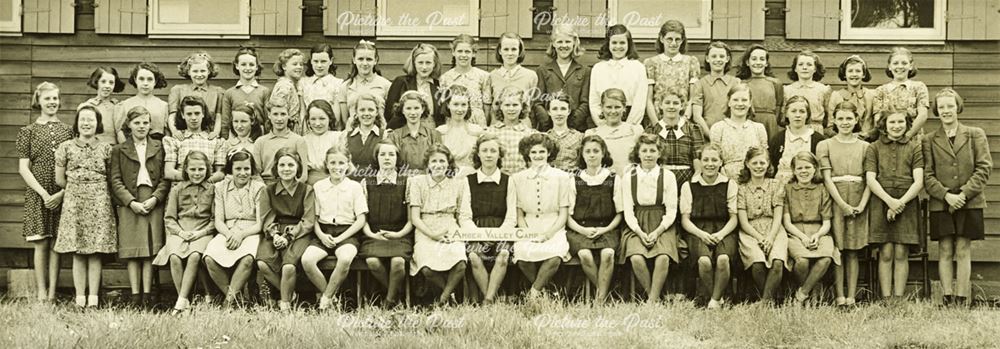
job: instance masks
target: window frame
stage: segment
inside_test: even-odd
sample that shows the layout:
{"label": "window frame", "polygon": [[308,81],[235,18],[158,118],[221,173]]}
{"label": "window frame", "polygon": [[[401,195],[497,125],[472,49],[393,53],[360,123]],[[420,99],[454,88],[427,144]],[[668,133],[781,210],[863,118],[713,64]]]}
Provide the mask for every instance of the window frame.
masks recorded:
{"label": "window frame", "polygon": [[20,36],[23,31],[23,21],[22,0],[11,0],[11,7],[12,19],[9,21],[0,21],[0,36]]}
{"label": "window frame", "polygon": [[[685,32],[688,42],[708,42],[712,36],[712,12],[713,0],[700,0],[701,4],[700,14],[703,25],[699,27],[689,27],[685,26]],[[650,27],[626,24],[635,40],[645,42],[658,40],[659,28],[666,19],[658,20],[655,28]],[[617,24],[619,8],[622,2],[627,2],[630,0],[608,0],[607,11],[608,9],[608,27]],[[660,2],[666,7],[671,6],[677,6],[678,3],[667,1]],[[685,1],[682,3],[690,3],[690,1]]]}
{"label": "window frame", "polygon": [[[409,40],[425,38],[450,38],[460,34],[466,34],[478,37],[480,33],[480,0],[468,0],[469,10],[468,14],[470,23],[466,26],[458,27],[439,26],[433,25],[416,27],[398,25],[398,18],[391,18],[387,15],[388,11],[388,4],[389,0],[377,0],[376,7],[377,24],[375,28],[375,36],[381,39],[394,39]],[[451,28],[448,30],[442,30],[446,28]],[[391,0],[392,1],[402,1],[400,0]]]}
{"label": "window frame", "polygon": [[[154,38],[188,38],[192,37],[203,38],[209,37],[214,38],[250,38],[250,0],[237,0],[239,4],[239,11],[238,15],[241,21],[237,24],[193,24],[189,23],[185,24],[169,24],[159,23],[159,18],[161,14],[159,9],[161,0],[149,0],[148,4],[150,12],[147,21],[147,32],[149,37]],[[191,1],[202,1],[200,0],[188,0]]]}
{"label": "window frame", "polygon": [[841,10],[840,30],[839,37],[841,43],[854,43],[871,44],[878,43],[897,44],[901,41],[912,43],[943,44],[947,36],[947,29],[946,10],[947,4],[945,0],[934,0],[934,28],[855,28],[851,26],[852,0],[840,0]]}

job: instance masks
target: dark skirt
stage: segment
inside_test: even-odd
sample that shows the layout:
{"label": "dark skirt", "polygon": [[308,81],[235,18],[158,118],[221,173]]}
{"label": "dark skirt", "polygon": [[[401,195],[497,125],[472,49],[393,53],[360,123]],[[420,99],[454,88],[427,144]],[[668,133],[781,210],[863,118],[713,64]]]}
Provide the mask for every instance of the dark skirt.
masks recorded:
{"label": "dark skirt", "polygon": [[934,211],[930,213],[930,236],[932,241],[937,241],[944,237],[963,237],[972,240],[984,240],[984,218],[982,209],[961,209],[951,213],[944,211]]}
{"label": "dark skirt", "polygon": [[[273,272],[280,272],[283,265],[290,265],[297,266],[299,263],[307,245],[300,243],[310,237],[316,237],[311,232],[293,241],[291,241],[289,245],[282,249],[276,249],[272,238],[265,235],[258,246],[256,260],[263,262],[269,266]],[[289,224],[279,224],[279,231],[283,231]]]}
{"label": "dark skirt", "polygon": [[[889,208],[883,201],[874,195],[870,197],[869,209],[870,225],[869,242],[875,244],[892,243],[915,245],[919,242],[918,230],[919,219],[918,204],[915,199],[907,203],[904,209],[900,214],[896,216],[894,222],[890,222],[885,218]],[[885,188],[886,192],[891,196],[895,198],[901,197],[908,189]]]}
{"label": "dark skirt", "polygon": [[[736,261],[739,256],[738,251],[739,243],[738,238],[739,232],[738,228],[729,234],[714,246],[709,246],[696,236],[689,233],[684,234],[689,250],[690,256],[694,262],[692,264],[697,268],[697,260],[704,256],[709,258],[714,265],[719,255],[729,255],[731,263]],[[694,221],[696,225],[703,230],[710,233],[718,232],[726,225],[727,221],[709,220]]]}
{"label": "dark skirt", "polygon": [[[621,231],[620,226],[612,230],[596,237],[592,239],[570,229],[567,229],[567,239],[570,247],[569,251],[571,255],[576,256],[580,250],[601,250],[607,248],[613,249],[617,253],[621,240]],[[578,222],[581,226],[588,227],[604,227],[608,224],[592,224],[588,222]]]}
{"label": "dark skirt", "polygon": [[[513,243],[506,241],[472,241],[466,243],[467,254],[475,254],[479,256],[482,261],[488,265],[496,262],[499,255],[502,251],[508,251],[508,261],[513,255]],[[481,216],[479,217],[474,217],[473,220],[477,227],[490,228],[501,227],[504,217],[488,216]]]}
{"label": "dark skirt", "polygon": [[[118,258],[153,258],[164,245],[165,238],[163,220],[165,206],[159,203],[146,215],[135,214],[128,206],[118,206],[117,211],[119,220],[118,229]],[[152,196],[153,189],[144,185],[138,187],[136,199],[140,203],[148,199]]]}
{"label": "dark skirt", "polygon": [[[668,255],[675,263],[679,262],[678,247],[676,232],[675,227],[671,226],[660,234],[652,245],[648,247],[644,245],[641,238],[628,227],[625,228],[622,237],[623,252],[620,254],[619,263],[624,263],[630,257],[634,255],[641,255],[647,259],[652,259],[662,255]],[[666,209],[661,205],[651,205],[649,206],[639,206],[635,207],[635,213],[639,226],[647,234],[655,229],[660,224]]]}
{"label": "dark skirt", "polygon": [[[356,235],[345,240],[332,248],[327,248],[318,238],[315,234],[309,234],[305,237],[301,238],[294,243],[291,248],[293,250],[299,249],[296,245],[305,245],[301,247],[303,254],[307,247],[314,246],[322,249],[328,253],[328,255],[333,256],[336,249],[345,245],[352,245],[356,248],[360,248],[360,244]],[[324,233],[329,234],[336,237],[348,229],[351,225],[333,225],[321,224],[321,228]],[[301,240],[308,240],[306,241],[299,241]]]}
{"label": "dark skirt", "polygon": [[397,257],[402,257],[407,260],[412,256],[413,248],[412,233],[402,238],[389,240],[378,240],[366,238],[361,242],[360,255],[364,257],[384,258]]}

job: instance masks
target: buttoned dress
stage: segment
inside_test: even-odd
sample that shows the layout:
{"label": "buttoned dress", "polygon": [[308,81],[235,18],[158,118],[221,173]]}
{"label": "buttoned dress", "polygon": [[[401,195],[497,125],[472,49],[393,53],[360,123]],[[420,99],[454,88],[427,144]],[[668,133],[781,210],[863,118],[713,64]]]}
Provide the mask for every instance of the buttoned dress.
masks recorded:
{"label": "buttoned dress", "polygon": [[[864,158],[869,143],[859,139],[855,139],[849,142],[843,142],[835,137],[820,142],[817,146],[816,154],[820,164],[819,171],[830,169],[832,180],[840,196],[848,205],[857,206],[861,204],[861,200],[867,186],[865,179],[864,162],[859,160]],[[860,214],[850,217],[845,216],[843,209],[839,205],[833,204],[832,230],[836,246],[841,250],[859,250],[868,245],[869,223],[869,210],[867,206]]]}
{"label": "buttoned dress", "polygon": [[[765,178],[759,185],[750,182],[739,185],[737,200],[737,210],[746,211],[747,219],[758,233],[767,237],[770,233],[774,218],[781,221],[782,217],[773,217],[773,209],[784,205],[784,187],[778,180],[771,178]],[[784,229],[779,225],[778,231],[772,243],[771,250],[767,254],[759,245],[760,241],[748,233],[741,231],[739,248],[744,268],[748,269],[755,263],[763,263],[767,268],[771,267],[773,261],[787,262],[788,250],[788,236]],[[786,262],[786,268],[791,268]]]}
{"label": "buttoned dress", "polygon": [[[879,140],[874,142],[866,151],[864,166],[866,173],[876,173],[876,179],[888,195],[898,199],[906,193],[914,182],[913,169],[924,167],[924,163],[921,144],[919,140],[903,139],[894,141],[883,135]],[[869,201],[870,217],[869,244],[894,243],[916,245],[919,241],[918,229],[919,219],[918,206],[916,198],[907,203],[903,211],[895,217],[894,222],[889,222],[887,218],[888,207],[884,201],[873,194]]]}
{"label": "buttoned dress", "polygon": [[[820,229],[824,220],[830,220],[832,216],[832,200],[824,185],[815,183],[803,184],[796,182],[785,184],[785,202],[784,206],[790,216],[791,223],[805,235],[812,236]],[[803,242],[796,236],[789,234],[788,241],[788,253],[791,258],[805,258],[810,259],[827,257],[832,258],[835,264],[840,265],[839,250],[835,247],[834,240],[830,234],[825,234],[818,239],[818,248],[814,250],[808,249]]]}
{"label": "buttoned dress", "polygon": [[[419,207],[421,220],[434,234],[451,233],[458,230],[462,222],[468,225],[473,225],[469,186],[465,178],[446,177],[440,181],[436,181],[429,175],[421,175],[410,178],[407,198],[411,208]],[[448,271],[458,263],[467,261],[466,246],[464,242],[455,241],[443,242],[432,238],[418,228],[415,233],[414,249],[410,267],[410,276],[417,275],[424,267],[434,271]]]}
{"label": "buttoned dress", "polygon": [[[559,169],[546,165],[539,169],[527,169],[511,176],[507,196],[507,207],[505,223],[516,222],[518,209],[522,212],[525,225],[520,227],[534,233],[546,233],[552,225],[561,224],[565,225],[565,221],[560,222],[560,210],[564,209],[568,210],[573,201],[572,177]],[[564,262],[570,260],[569,249],[564,226],[544,241],[518,241],[513,244],[513,261],[539,262],[554,258],[561,258]]]}
{"label": "buttoned dress", "polygon": [[[259,207],[259,201],[265,187],[263,182],[256,180],[251,180],[241,187],[235,185],[233,178],[227,178],[215,184],[214,193],[214,214],[217,221],[221,220],[230,231],[237,230],[243,231],[263,222]],[[228,268],[233,266],[245,256],[256,257],[261,234],[253,234],[245,237],[236,249],[230,250],[227,246],[228,237],[220,233],[211,240],[205,250],[205,255],[212,258],[220,266]]]}

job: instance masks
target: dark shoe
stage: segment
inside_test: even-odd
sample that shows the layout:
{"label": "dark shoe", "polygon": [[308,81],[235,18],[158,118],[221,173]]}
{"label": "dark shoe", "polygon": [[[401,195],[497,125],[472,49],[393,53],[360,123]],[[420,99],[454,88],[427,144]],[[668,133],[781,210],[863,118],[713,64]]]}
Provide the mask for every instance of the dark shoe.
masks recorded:
{"label": "dark shoe", "polygon": [[959,308],[969,308],[968,297],[956,296],[955,296],[953,299],[953,306]]}
{"label": "dark shoe", "polygon": [[131,294],[128,299],[126,307],[132,309],[138,309],[140,308],[143,301],[143,299],[142,294]]}
{"label": "dark shoe", "polygon": [[942,300],[942,305],[945,307],[951,307],[954,302],[954,296],[952,295],[943,295]]}

